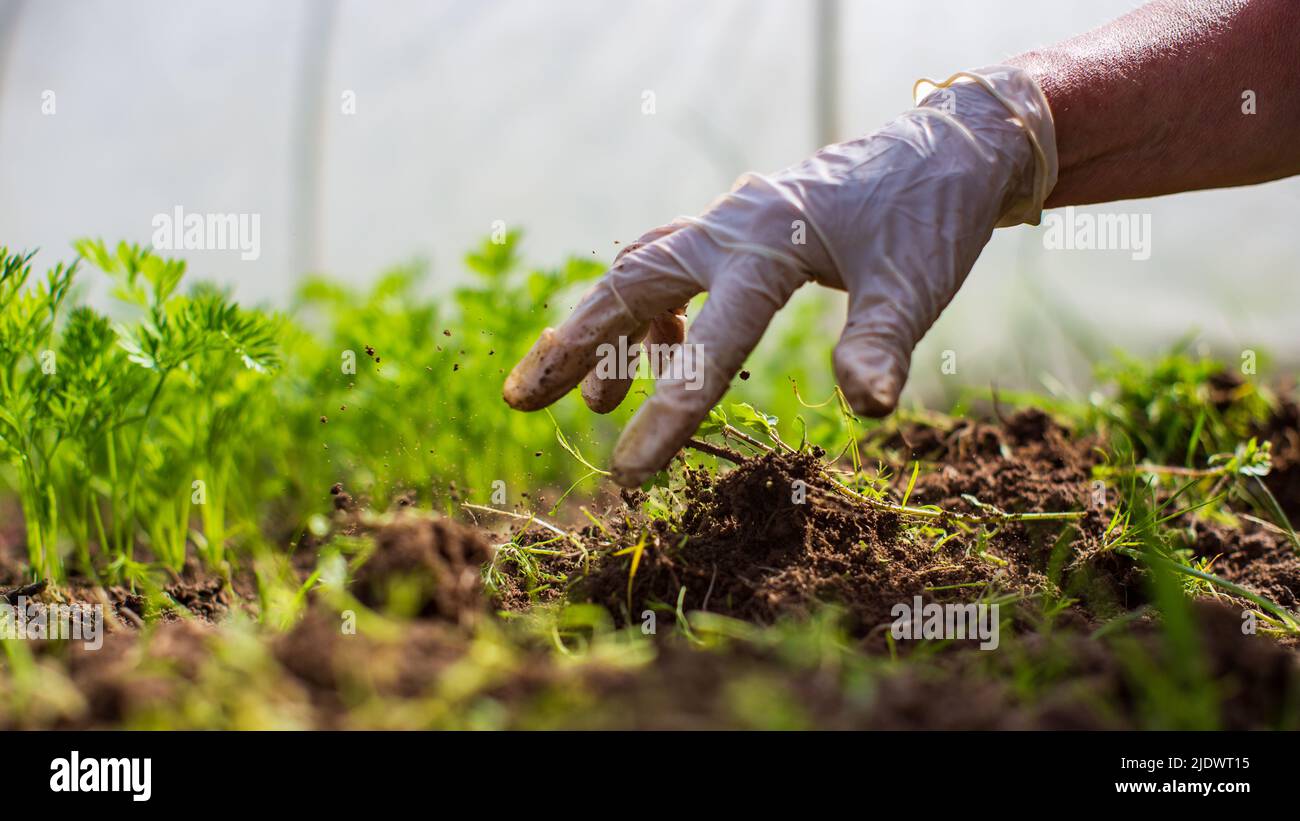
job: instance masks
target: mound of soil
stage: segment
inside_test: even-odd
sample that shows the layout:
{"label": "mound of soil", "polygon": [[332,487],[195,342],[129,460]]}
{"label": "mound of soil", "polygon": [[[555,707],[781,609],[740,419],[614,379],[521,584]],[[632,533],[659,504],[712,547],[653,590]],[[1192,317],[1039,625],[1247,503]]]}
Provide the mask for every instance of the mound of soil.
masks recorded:
{"label": "mound of soil", "polygon": [[922,462],[911,500],[912,504],[935,504],[946,510],[976,513],[980,510],[971,500],[1009,512],[1046,512],[1084,511],[1085,516],[1065,528],[1060,522],[1036,524],[1012,522],[998,527],[990,542],[1013,562],[1010,573],[1028,574],[1027,583],[1049,572],[1059,542],[1065,550],[1057,582],[1065,593],[1084,600],[1087,619],[1106,619],[1145,601],[1141,578],[1132,562],[1103,549],[1102,538],[1116,502],[1115,493],[1091,478],[1097,460],[1094,440],[1076,436],[1042,411],[1025,408],[998,425],[964,418],[948,429],[914,424],[892,434],[882,445],[900,456],[894,468],[898,490],[902,492],[914,461]]}
{"label": "mound of soil", "polygon": [[601,554],[588,574],[577,579],[569,591],[570,599],[597,602],[628,621],[641,622],[644,607],[671,612],[702,610],[768,625],[782,616],[806,616],[820,603],[833,602],[845,607],[852,632],[862,636],[889,622],[891,607],[918,594],[943,600],[943,590],[960,589],[960,585],[992,583],[1000,568],[996,564],[965,553],[957,543],[938,553],[928,546],[899,537],[899,522],[894,515],[870,509],[838,493],[811,454],[772,454],[749,461],[716,480],[703,471],[691,471],[680,532],[671,532],[663,521],[646,523],[646,544],[634,576],[631,571],[631,555]]}
{"label": "mound of soil", "polygon": [[[820,603],[833,602],[846,610],[850,632],[882,646],[893,608],[920,595],[928,602],[964,601],[1007,593],[1026,599],[1046,591],[1053,547],[1065,531],[1072,552],[1062,571],[1073,595],[1086,595],[1100,602],[1128,604],[1138,596],[1127,589],[1138,584],[1129,562],[1097,552],[1105,521],[1099,509],[1072,523],[1025,524],[1009,522],[982,534],[968,530],[936,547],[938,529],[921,535],[891,512],[874,509],[841,493],[814,455],[775,452],[750,460],[715,480],[703,471],[688,471],[684,513],[676,531],[662,521],[626,520],[615,551],[596,529],[582,533],[593,556],[590,572],[573,577],[569,598],[603,604],[626,623],[643,622],[643,610],[703,610],[768,625],[783,616],[803,617]],[[1005,428],[968,422],[947,431],[918,427],[899,433],[891,444],[927,461],[909,504],[938,504],[949,510],[978,513],[969,497],[1007,511],[1079,511],[1090,497],[1090,444],[1071,440],[1067,432],[1042,413],[1029,410],[1013,417]],[[633,574],[632,559],[643,531],[646,544]],[[901,470],[905,460],[893,470],[901,485],[911,472]],[[1097,608],[1093,615],[1110,615],[1113,608]],[[952,522],[938,521],[934,528],[953,528]]]}
{"label": "mound of soil", "polygon": [[411,621],[398,633],[386,635],[348,628],[342,615],[314,605],[292,630],[280,637],[274,644],[272,650],[276,660],[307,692],[314,709],[314,726],[333,728],[342,727],[348,707],[371,698],[390,699],[413,699],[427,694],[447,669],[466,652],[467,640],[462,633],[441,622],[422,620]]}
{"label": "mound of soil", "polygon": [[885,444],[899,451],[909,471],[898,471],[901,480],[910,476],[910,463],[917,459],[924,463],[911,498],[919,504],[936,504],[946,509],[977,512],[966,496],[1010,512],[1083,510],[1091,503],[1091,470],[1095,463],[1092,440],[1073,438],[1070,432],[1039,410],[1029,409],[1016,413],[1002,426],[971,420],[961,420],[950,429],[915,425],[895,433]]}
{"label": "mound of soil", "polygon": [[400,515],[373,531],[374,551],[354,574],[353,592],[365,605],[386,610],[399,595],[413,597],[418,617],[440,619],[465,626],[472,624],[487,609],[482,587],[482,566],[492,558],[492,549],[476,530],[446,518],[415,515]]}
{"label": "mound of soil", "polygon": [[1197,557],[1214,560],[1210,570],[1220,576],[1245,587],[1294,612],[1300,612],[1300,554],[1296,553],[1286,535],[1243,518],[1235,527],[1201,521],[1193,522],[1189,527],[1191,533],[1190,546]]}

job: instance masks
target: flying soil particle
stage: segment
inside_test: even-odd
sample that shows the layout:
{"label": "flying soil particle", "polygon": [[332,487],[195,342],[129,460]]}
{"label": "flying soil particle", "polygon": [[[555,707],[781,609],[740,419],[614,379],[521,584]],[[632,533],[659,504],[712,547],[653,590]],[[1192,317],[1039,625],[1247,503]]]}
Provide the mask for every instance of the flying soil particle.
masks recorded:
{"label": "flying soil particle", "polygon": [[336,483],[330,488],[330,493],[333,498],[333,506],[336,510],[345,511],[352,510],[354,507],[353,497],[344,490],[342,483]]}
{"label": "flying soil particle", "polygon": [[751,375],[748,370],[742,370],[739,374],[739,378],[743,381],[747,381]]}

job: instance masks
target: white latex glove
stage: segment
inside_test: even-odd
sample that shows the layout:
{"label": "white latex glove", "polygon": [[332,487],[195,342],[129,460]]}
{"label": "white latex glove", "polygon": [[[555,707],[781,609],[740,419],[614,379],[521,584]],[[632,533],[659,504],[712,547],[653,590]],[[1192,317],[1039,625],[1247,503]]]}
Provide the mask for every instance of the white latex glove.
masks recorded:
{"label": "white latex glove", "polygon": [[1018,68],[996,66],[958,75],[940,84],[918,82],[916,93],[931,92],[924,100],[871,136],[825,147],[805,162],[771,176],[748,174],[698,218],[681,218],[649,233],[627,248],[558,329],[547,329],[505,381],[504,398],[515,409],[536,410],[555,402],[587,375],[582,394],[593,411],[609,412],[623,400],[631,381],[593,372],[602,343],[630,345],[648,335],[648,342],[682,342],[681,307],[702,290],[710,294],[687,340],[700,374],[660,375],[656,389],[623,432],[612,457],[612,476],[621,486],[636,487],[667,464],[725,392],[775,314],[798,287],[811,280],[849,292],[848,319],[833,357],[837,380],[856,413],[883,417],[896,407],[914,348],[958,290],[995,227],[1037,222],[1057,174],[1054,130],[1046,99],[1030,77]]}

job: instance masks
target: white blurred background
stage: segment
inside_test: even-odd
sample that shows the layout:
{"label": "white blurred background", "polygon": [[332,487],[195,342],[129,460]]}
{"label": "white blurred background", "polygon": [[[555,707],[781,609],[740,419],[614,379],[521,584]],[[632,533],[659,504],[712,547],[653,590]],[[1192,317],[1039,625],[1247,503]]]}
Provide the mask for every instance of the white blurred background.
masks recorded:
{"label": "white blurred background", "polygon": [[[193,0],[0,0],[0,245],[42,249],[43,260],[71,259],[70,240],[84,235],[149,243],[153,216],[180,205],[192,212],[260,213],[261,257],[242,262],[237,251],[185,252],[197,275],[230,284],[243,301],[283,305],[306,269],[364,281],[391,264],[421,257],[431,262],[435,289],[464,277],[459,258],[500,220],[525,230],[528,261],[553,266],[570,252],[610,260],[616,246],[681,213],[697,212],[744,170],[772,171],[798,160],[829,138],[867,133],[909,105],[913,80],[990,63],[1101,24],[1139,4],[1126,0],[841,0],[837,3],[808,0],[431,0],[420,2]],[[1040,227],[999,230],[962,291],[918,352],[913,391],[932,389],[941,350],[953,348],[972,377],[1039,385],[1047,372],[1067,384],[1085,378],[1090,354],[1071,339],[1086,333],[1098,344],[1153,351],[1191,332],[1230,355],[1244,347],[1272,352],[1287,367],[1299,360],[1300,178],[1252,188],[1199,193],[1109,207],[1152,214],[1152,258],[1135,262],[1127,251],[1045,251]],[[655,93],[655,114],[642,113],[646,90]],[[355,94],[355,115],[342,111],[346,92]],[[828,321],[826,351],[839,331]],[[51,90],[57,111],[41,110]]]}

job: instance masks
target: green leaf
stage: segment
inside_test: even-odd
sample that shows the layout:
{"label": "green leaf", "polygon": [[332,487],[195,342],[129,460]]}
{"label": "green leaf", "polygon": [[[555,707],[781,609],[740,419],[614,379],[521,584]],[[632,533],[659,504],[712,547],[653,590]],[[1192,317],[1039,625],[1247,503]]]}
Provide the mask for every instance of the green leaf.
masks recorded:
{"label": "green leaf", "polygon": [[777,417],[763,413],[747,403],[735,403],[730,406],[730,411],[737,427],[758,433],[769,438],[774,438],[776,425],[780,422]]}

